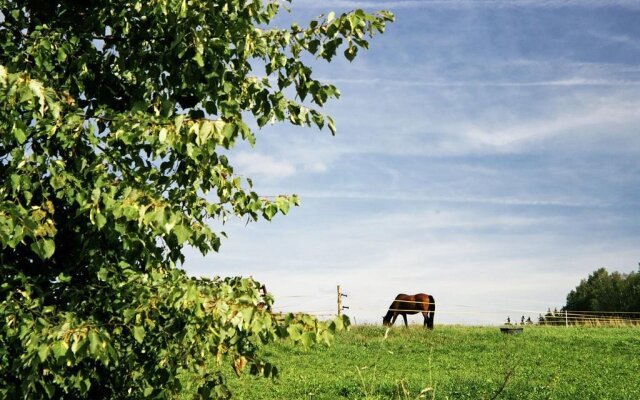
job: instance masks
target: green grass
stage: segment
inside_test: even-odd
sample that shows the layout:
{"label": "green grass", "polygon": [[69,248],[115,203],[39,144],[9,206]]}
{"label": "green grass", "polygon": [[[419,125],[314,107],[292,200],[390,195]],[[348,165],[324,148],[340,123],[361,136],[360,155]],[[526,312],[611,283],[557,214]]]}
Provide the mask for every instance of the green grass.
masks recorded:
{"label": "green grass", "polygon": [[526,327],[522,335],[504,335],[495,327],[436,326],[435,331],[427,331],[419,327],[393,327],[385,340],[385,327],[357,327],[339,335],[331,347],[320,346],[306,350],[283,343],[268,348],[265,355],[279,366],[280,376],[276,381],[248,376],[230,379],[229,386],[237,399],[413,399],[417,398],[436,399],[640,399],[640,328]]}

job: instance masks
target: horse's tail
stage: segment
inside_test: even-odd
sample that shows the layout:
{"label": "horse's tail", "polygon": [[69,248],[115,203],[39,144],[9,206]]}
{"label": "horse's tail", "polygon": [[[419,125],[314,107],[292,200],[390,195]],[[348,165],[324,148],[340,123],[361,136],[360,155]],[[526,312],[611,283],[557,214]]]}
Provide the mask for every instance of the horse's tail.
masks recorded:
{"label": "horse's tail", "polygon": [[429,329],[433,329],[434,324],[435,308],[435,301],[432,295],[428,295],[429,301],[428,311],[429,311],[427,319],[427,328]]}

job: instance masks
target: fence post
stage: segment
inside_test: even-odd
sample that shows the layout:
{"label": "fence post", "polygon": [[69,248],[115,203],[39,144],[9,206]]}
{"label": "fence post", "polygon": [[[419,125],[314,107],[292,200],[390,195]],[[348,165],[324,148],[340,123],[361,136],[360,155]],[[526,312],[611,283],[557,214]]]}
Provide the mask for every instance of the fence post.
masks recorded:
{"label": "fence post", "polygon": [[568,312],[566,308],[565,309],[565,326],[568,327]]}
{"label": "fence post", "polygon": [[342,310],[350,308],[347,306],[343,306],[342,303],[342,297],[347,297],[347,295],[342,293],[340,285],[337,285],[337,315],[340,316],[342,315]]}
{"label": "fence post", "polygon": [[342,312],[342,295],[340,285],[337,285],[337,315],[340,316],[341,316]]}

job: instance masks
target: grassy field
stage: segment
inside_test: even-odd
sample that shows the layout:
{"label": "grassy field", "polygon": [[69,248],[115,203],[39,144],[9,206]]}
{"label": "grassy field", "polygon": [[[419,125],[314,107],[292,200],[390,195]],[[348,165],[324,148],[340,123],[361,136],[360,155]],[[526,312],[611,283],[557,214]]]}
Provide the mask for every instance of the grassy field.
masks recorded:
{"label": "grassy field", "polygon": [[255,400],[262,399],[481,399],[640,399],[640,328],[526,327],[521,335],[504,335],[495,327],[436,326],[435,331],[426,331],[419,327],[393,327],[385,340],[385,328],[364,325],[339,335],[331,347],[319,346],[306,351],[282,343],[269,348],[266,355],[280,367],[280,378],[274,381],[247,376],[229,379],[234,398]]}

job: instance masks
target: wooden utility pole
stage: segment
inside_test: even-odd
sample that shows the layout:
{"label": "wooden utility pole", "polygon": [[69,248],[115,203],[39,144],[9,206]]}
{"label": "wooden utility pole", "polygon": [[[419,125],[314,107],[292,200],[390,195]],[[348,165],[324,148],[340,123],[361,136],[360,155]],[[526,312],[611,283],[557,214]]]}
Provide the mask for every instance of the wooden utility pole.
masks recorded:
{"label": "wooden utility pole", "polygon": [[342,304],[342,297],[347,297],[347,295],[342,293],[340,285],[337,285],[337,315],[340,316],[342,315],[342,311],[343,309],[347,309],[350,307],[344,306]]}
{"label": "wooden utility pole", "polygon": [[340,285],[337,285],[337,315],[340,316],[341,316],[342,312],[342,296],[341,289]]}

